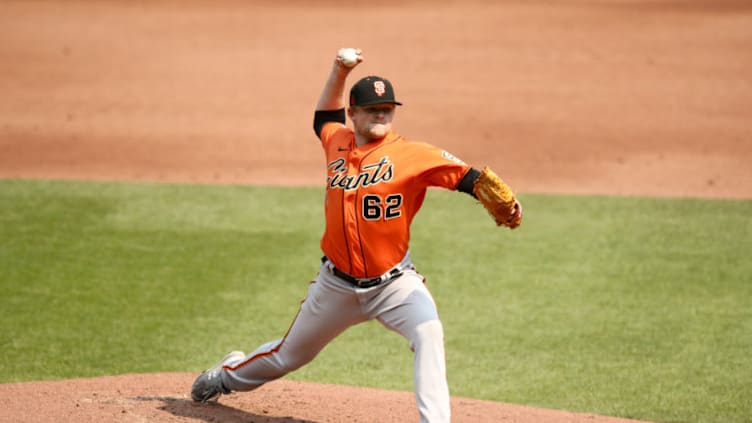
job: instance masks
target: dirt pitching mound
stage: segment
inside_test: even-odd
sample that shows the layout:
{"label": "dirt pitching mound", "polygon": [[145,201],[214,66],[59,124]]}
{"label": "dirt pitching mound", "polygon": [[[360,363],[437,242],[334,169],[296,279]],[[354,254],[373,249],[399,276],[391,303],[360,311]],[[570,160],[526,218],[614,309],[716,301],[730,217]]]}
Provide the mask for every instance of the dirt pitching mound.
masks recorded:
{"label": "dirt pitching mound", "polygon": [[[190,399],[189,390],[196,373],[162,373],[102,377],[61,381],[16,383],[0,385],[0,406],[3,410],[0,422],[193,422],[294,423],[354,423],[358,422],[399,423],[419,421],[413,393],[365,388],[280,380],[270,383],[251,393],[237,393],[221,397],[218,403],[197,404]],[[536,422],[559,423],[626,423],[634,420],[535,408],[464,398],[452,398],[453,423],[507,422],[531,423]]]}

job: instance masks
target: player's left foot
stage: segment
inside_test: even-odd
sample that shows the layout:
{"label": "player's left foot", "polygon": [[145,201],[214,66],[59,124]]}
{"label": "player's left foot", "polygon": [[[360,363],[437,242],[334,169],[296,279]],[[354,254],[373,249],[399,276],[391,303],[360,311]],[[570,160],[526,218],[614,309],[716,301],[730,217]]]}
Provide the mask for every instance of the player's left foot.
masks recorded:
{"label": "player's left foot", "polygon": [[211,368],[203,372],[194,382],[192,386],[191,396],[194,401],[205,403],[213,399],[217,398],[222,394],[229,394],[231,391],[223,386],[221,379],[221,372],[223,367],[231,363],[236,363],[245,358],[245,354],[241,351],[234,351],[227,354],[221,361]]}

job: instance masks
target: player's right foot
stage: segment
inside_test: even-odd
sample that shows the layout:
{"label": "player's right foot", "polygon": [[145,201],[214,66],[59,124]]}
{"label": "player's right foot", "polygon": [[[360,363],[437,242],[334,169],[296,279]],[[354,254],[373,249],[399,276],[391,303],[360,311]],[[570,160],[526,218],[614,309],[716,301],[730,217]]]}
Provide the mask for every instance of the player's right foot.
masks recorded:
{"label": "player's right foot", "polygon": [[194,382],[192,386],[191,396],[194,401],[205,403],[213,399],[217,398],[222,394],[229,394],[231,391],[223,386],[221,378],[221,372],[223,367],[231,363],[236,363],[245,358],[245,354],[241,351],[234,351],[227,354],[221,361],[211,368],[204,371]]}

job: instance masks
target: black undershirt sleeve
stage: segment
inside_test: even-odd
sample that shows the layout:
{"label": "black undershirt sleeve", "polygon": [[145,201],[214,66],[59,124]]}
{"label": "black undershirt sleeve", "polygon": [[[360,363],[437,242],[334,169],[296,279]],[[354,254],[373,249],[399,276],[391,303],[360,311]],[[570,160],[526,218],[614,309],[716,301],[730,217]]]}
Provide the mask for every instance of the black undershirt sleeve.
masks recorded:
{"label": "black undershirt sleeve", "polygon": [[313,127],[316,134],[320,139],[322,127],[328,122],[336,122],[340,123],[344,125],[346,123],[345,112],[345,108],[335,110],[316,110],[314,116]]}
{"label": "black undershirt sleeve", "polygon": [[474,183],[478,178],[480,176],[481,172],[474,168],[471,168],[465,175],[459,183],[457,187],[458,191],[464,192],[472,196],[473,198],[477,198],[473,192]]}

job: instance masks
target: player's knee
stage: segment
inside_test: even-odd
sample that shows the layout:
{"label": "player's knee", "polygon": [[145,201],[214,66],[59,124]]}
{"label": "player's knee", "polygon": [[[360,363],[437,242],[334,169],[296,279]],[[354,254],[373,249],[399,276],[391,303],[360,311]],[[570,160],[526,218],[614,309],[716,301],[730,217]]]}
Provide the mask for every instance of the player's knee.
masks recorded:
{"label": "player's knee", "polygon": [[439,320],[432,320],[420,324],[416,326],[414,335],[410,346],[413,351],[429,346],[436,345],[443,345],[444,340],[443,327]]}

